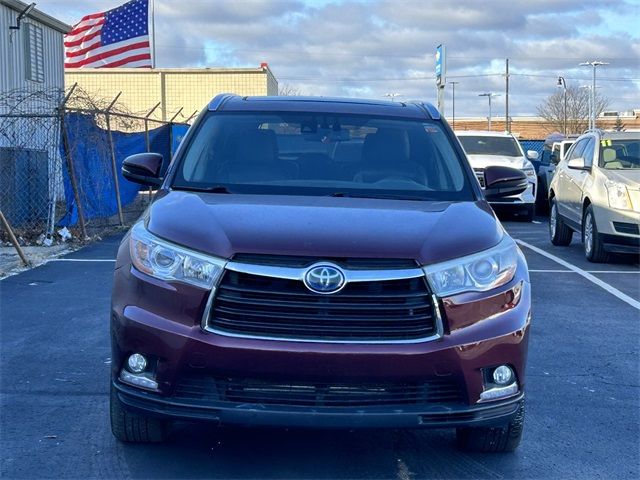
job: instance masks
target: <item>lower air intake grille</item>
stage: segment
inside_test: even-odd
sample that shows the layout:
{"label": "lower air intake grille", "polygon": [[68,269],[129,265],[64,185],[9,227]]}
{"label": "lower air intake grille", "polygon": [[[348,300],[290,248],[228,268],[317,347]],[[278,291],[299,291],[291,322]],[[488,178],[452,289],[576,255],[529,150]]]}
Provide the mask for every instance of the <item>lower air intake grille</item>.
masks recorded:
{"label": "lower air intake grille", "polygon": [[461,402],[463,396],[458,384],[451,379],[436,378],[420,383],[329,383],[278,381],[214,377],[203,375],[192,375],[182,378],[173,395],[174,400],[200,404],[204,406],[222,402],[245,404],[266,404],[292,406],[357,407],[371,406],[446,403]]}

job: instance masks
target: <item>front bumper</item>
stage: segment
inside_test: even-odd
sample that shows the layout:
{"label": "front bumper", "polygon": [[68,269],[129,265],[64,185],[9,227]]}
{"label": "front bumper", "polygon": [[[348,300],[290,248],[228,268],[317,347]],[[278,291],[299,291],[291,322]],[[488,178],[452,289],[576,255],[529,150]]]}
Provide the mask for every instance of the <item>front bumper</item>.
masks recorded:
{"label": "front bumper", "polygon": [[616,253],[623,253],[636,254],[640,253],[640,231],[637,226],[640,225],[640,212],[636,212],[628,210],[617,210],[592,204],[592,207],[598,231],[601,235],[605,250]]}
{"label": "front bumper", "polygon": [[[112,355],[112,379],[120,401],[126,409],[173,418],[258,425],[359,427],[450,426],[503,423],[510,419],[523,395],[531,305],[529,280],[522,260],[511,283],[490,292],[462,294],[440,300],[444,321],[444,335],[437,340],[405,344],[358,344],[318,343],[231,337],[203,330],[199,321],[208,299],[208,291],[182,284],[170,284],[147,276],[124,264],[115,270],[111,323]],[[445,379],[460,388],[459,400],[348,407],[301,406],[268,403],[194,402],[186,401],[176,393],[181,380],[193,374],[220,377],[314,383],[336,383],[341,385],[416,384]],[[511,365],[520,390],[507,400],[480,402],[481,394],[485,389],[483,369],[503,364]],[[137,351],[153,359],[157,391],[147,391],[123,384],[118,378],[128,356]]]}
{"label": "front bumper", "polygon": [[521,393],[509,399],[490,403],[474,405],[422,406],[383,408],[377,407],[337,408],[288,407],[273,405],[229,404],[220,403],[204,406],[197,403],[171,400],[171,398],[133,388],[116,381],[113,385],[117,392],[117,398],[128,411],[164,418],[187,421],[208,421],[226,425],[316,428],[441,428],[506,424],[514,417],[525,396]]}
{"label": "front bumper", "polygon": [[530,181],[526,190],[522,193],[518,195],[514,196],[506,197],[499,200],[493,200],[489,203],[492,205],[530,205],[535,204],[537,187],[537,182],[532,182]]}

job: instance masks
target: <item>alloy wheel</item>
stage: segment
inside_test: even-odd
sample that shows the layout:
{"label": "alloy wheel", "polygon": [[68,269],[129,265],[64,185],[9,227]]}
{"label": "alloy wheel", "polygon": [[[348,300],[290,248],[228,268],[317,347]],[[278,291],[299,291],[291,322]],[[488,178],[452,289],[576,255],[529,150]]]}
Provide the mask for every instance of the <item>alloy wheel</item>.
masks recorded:
{"label": "alloy wheel", "polygon": [[555,237],[556,233],[557,223],[557,215],[555,201],[552,205],[550,215],[550,228],[551,238]]}
{"label": "alloy wheel", "polygon": [[592,216],[590,212],[585,216],[584,235],[584,244],[585,252],[589,255],[591,254],[593,247],[593,227]]}

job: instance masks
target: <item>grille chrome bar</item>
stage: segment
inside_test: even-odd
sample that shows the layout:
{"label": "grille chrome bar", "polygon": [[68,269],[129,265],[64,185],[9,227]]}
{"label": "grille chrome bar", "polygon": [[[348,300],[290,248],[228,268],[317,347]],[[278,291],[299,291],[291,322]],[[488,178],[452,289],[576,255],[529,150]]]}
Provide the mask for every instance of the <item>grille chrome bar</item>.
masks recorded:
{"label": "grille chrome bar", "polygon": [[[271,289],[271,282],[294,282],[286,285],[303,285],[302,279],[307,269],[230,261],[227,265],[218,285],[211,291],[202,319],[202,329],[207,332],[229,337],[252,339],[312,343],[370,344],[409,344],[433,341],[442,337],[444,328],[437,297],[429,292],[426,282],[423,290],[394,290],[388,283],[397,281],[414,282],[419,278],[424,279],[424,273],[420,268],[355,270],[343,269],[348,284],[353,284],[353,290],[336,293],[327,301],[327,295],[316,296],[304,289]],[[244,276],[248,275],[255,280],[255,285],[246,286],[223,280],[229,274]],[[352,338],[346,338],[350,331]]]}
{"label": "grille chrome bar", "polygon": [[[291,280],[302,280],[308,268],[296,268],[267,265],[260,265],[234,262],[227,262],[226,269],[241,273]],[[424,276],[423,270],[419,268],[406,268],[408,269],[386,270],[353,270],[343,269],[346,282],[386,281],[416,278]]]}

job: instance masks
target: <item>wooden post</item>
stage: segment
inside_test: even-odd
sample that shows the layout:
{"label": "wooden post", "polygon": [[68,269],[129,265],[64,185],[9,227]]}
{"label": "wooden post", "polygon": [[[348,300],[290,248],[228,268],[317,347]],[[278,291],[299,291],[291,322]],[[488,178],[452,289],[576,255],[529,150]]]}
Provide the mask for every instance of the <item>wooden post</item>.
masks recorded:
{"label": "wooden post", "polygon": [[[149,118],[154,112],[161,104],[161,102],[159,102],[145,115],[144,120],[145,130],[145,134],[146,152],[150,152],[151,147],[150,143],[149,128]],[[151,202],[153,189],[150,185],[148,188],[148,195],[149,205]]]}
{"label": "wooden post", "polygon": [[169,123],[169,159],[171,161],[173,157],[172,147],[173,141],[173,133],[172,126],[174,121],[177,117],[182,111],[184,107],[180,107],[180,108],[170,120]]}
{"label": "wooden post", "polygon": [[150,153],[150,141],[149,132],[148,121],[150,117],[154,112],[161,104],[161,102],[159,102],[144,116],[145,131],[146,151]]}
{"label": "wooden post", "polygon": [[111,109],[118,99],[122,92],[119,92],[108,107],[105,112],[106,123],[108,134],[109,145],[111,158],[112,171],[117,204],[118,214],[121,227],[124,225],[124,219],[121,202],[120,193],[119,180],[117,168],[115,152],[110,121],[110,111]]}
{"label": "wooden post", "polygon": [[60,110],[60,117],[63,145],[65,155],[67,162],[67,166],[76,204],[78,211],[78,215],[83,241],[87,238],[87,233],[83,207],[80,198],[78,186],[70,147],[66,128],[64,106]]}
{"label": "wooden post", "polygon": [[25,266],[29,266],[29,262],[26,257],[17,240],[7,220],[0,209],[0,221],[7,232],[9,236],[10,240],[17,252]]}
{"label": "wooden post", "polygon": [[184,123],[189,124],[190,120],[198,113],[198,110],[195,110],[190,117],[187,118]]}

